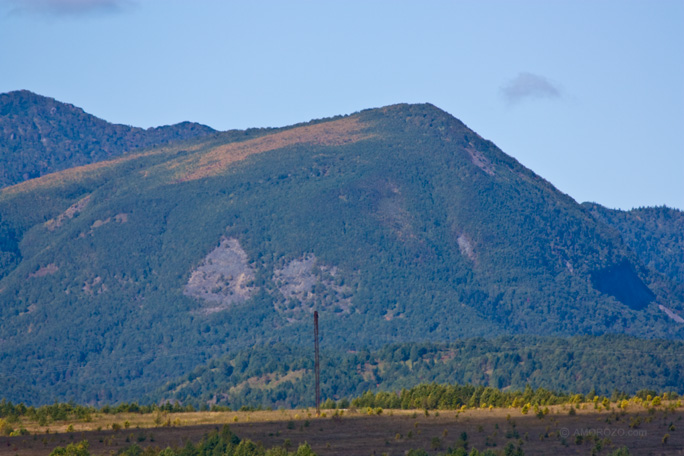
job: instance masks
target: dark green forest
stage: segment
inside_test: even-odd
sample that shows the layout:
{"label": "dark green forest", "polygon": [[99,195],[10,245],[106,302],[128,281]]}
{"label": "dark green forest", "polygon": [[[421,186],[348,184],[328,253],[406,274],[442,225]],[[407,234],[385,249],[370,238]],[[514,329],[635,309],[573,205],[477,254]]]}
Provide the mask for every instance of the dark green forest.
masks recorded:
{"label": "dark green forest", "polygon": [[[580,336],[569,338],[515,336],[490,339],[469,339],[447,344],[416,343],[391,345],[375,351],[363,350],[352,353],[341,353],[328,350],[322,354],[321,379],[322,399],[337,402],[361,396],[368,392],[397,392],[427,383],[472,385],[468,398],[476,388],[512,391],[524,391],[529,388],[561,392],[565,394],[602,395],[609,397],[619,394],[633,395],[642,390],[652,390],[684,394],[684,344],[679,341],[648,341],[626,336]],[[311,389],[314,382],[313,357],[309,350],[277,345],[250,349],[211,362],[194,370],[190,374],[168,384],[150,398],[152,402],[176,402],[199,409],[217,405],[238,409],[242,407],[265,408],[313,406]]]}
{"label": "dark green forest", "polygon": [[[611,359],[576,351],[575,360],[561,358],[573,345],[561,338],[624,334],[637,338],[614,344],[669,348],[684,336],[683,327],[659,307],[684,315],[684,291],[679,283],[633,247],[627,238],[460,122],[432,105],[399,105],[277,129],[218,132],[121,158],[51,174],[3,189],[0,194],[0,390],[7,399],[37,405],[72,399],[80,403],[97,404],[152,398],[162,385],[227,358],[248,357],[251,347],[308,347],[311,343],[311,315],[315,308],[324,327],[323,349],[332,351],[330,358],[356,365],[345,353],[375,353],[375,357],[394,344],[469,344],[474,339],[485,351],[466,351],[467,368],[439,367],[424,376],[409,372],[405,383],[397,376],[408,363],[392,364],[398,372],[371,374],[360,389],[352,372],[341,374],[339,384],[326,379],[329,398],[360,394],[364,389],[410,387],[410,382],[463,381],[505,387],[543,386],[542,376],[560,384],[547,386],[583,391],[591,388],[677,388],[680,358],[655,351],[632,359],[616,351]],[[539,346],[528,359],[524,346],[499,355],[490,340],[500,336],[528,335],[555,338],[551,342],[530,341]],[[597,366],[619,359],[636,384],[623,386],[611,381],[595,384]],[[283,398],[256,391],[243,393],[250,403],[296,403],[296,381]],[[573,381],[558,376],[554,368],[565,363],[577,372]],[[474,360],[492,355],[491,374]],[[543,352],[542,343],[558,344],[557,355]],[[206,399],[214,392],[199,386],[197,398]],[[224,375],[220,381],[229,384],[240,376]],[[292,364],[305,362],[295,350]],[[518,365],[505,356],[522,357]]]}

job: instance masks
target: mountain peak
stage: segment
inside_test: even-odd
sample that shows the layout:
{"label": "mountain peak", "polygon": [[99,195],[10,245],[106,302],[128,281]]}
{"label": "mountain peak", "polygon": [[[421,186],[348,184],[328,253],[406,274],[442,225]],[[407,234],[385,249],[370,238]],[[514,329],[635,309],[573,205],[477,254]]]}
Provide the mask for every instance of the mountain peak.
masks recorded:
{"label": "mountain peak", "polygon": [[400,116],[409,117],[416,116],[430,118],[456,119],[454,116],[438,107],[428,102],[422,103],[398,103],[377,108],[369,109],[360,112],[365,113],[381,113],[390,116]]}
{"label": "mountain peak", "polygon": [[66,110],[81,114],[85,114],[82,109],[70,104],[60,102],[52,98],[43,96],[27,90],[19,90],[0,94],[0,117],[9,116],[15,116],[20,117],[30,113],[34,115],[39,114],[50,113],[54,114],[54,111],[58,109]]}

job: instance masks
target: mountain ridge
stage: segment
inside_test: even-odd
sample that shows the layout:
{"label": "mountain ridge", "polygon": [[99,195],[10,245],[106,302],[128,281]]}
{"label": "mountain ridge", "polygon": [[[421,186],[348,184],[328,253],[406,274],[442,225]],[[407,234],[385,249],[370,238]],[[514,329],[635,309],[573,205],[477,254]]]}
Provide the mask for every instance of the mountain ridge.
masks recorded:
{"label": "mountain ridge", "polygon": [[118,124],[112,124],[87,113],[81,108],[24,90],[0,94],[0,186],[3,187],[70,167],[99,161],[123,155],[133,150],[155,146],[174,141],[181,141],[216,133],[213,129],[200,124],[189,122],[145,129]]}

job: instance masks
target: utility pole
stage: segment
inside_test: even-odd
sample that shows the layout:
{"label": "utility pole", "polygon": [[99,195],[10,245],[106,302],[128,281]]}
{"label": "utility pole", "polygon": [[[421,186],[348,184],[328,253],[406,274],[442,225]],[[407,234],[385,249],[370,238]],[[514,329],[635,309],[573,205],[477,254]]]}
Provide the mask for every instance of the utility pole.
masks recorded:
{"label": "utility pole", "polygon": [[317,416],[320,416],[320,370],[319,347],[319,340],[318,317],[318,312],[314,310],[314,328],[315,350],[315,391],[316,413]]}

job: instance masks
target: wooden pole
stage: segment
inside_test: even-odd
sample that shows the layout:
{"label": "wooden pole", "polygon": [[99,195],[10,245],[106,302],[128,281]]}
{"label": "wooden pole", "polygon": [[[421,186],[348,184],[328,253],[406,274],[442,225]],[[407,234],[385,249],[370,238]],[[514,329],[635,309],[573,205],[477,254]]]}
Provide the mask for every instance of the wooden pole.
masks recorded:
{"label": "wooden pole", "polygon": [[320,416],[320,369],[319,346],[319,341],[318,318],[318,312],[314,310],[314,328],[315,350],[315,391],[316,413],[317,416]]}

